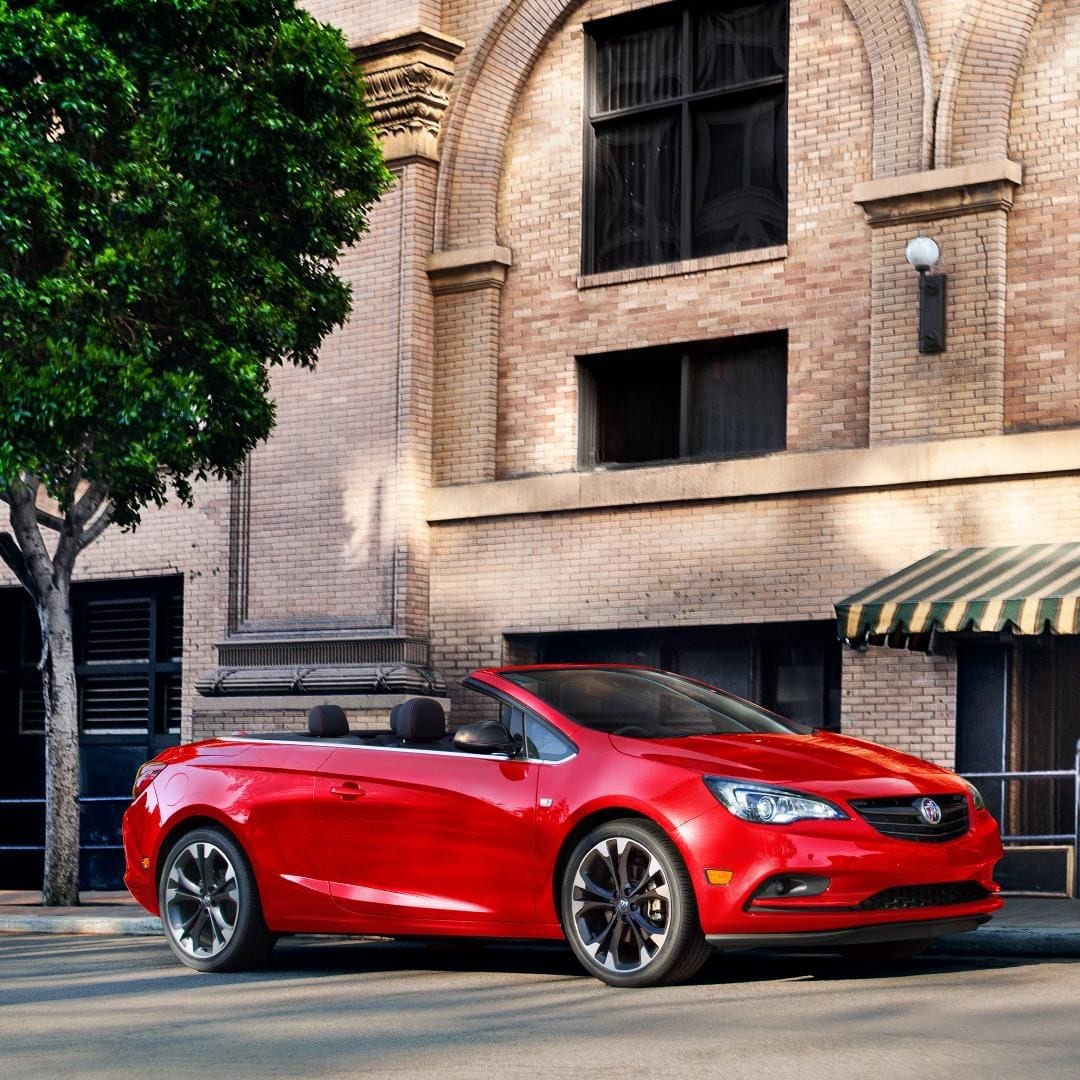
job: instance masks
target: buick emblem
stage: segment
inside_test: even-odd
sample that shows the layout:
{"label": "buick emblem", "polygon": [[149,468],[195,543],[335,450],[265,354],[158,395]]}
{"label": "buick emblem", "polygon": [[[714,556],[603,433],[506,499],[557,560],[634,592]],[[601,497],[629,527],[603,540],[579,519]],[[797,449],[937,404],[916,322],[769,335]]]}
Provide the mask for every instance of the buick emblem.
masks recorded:
{"label": "buick emblem", "polygon": [[931,798],[924,798],[917,805],[917,809],[920,815],[926,823],[932,826],[938,825],[942,820],[943,815],[939,804]]}

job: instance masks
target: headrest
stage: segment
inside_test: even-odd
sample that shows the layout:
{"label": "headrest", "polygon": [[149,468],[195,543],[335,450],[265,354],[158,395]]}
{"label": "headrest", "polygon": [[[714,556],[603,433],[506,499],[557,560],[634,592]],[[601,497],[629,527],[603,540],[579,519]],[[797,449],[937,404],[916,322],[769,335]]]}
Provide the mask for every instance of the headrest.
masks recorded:
{"label": "headrest", "polygon": [[331,704],[324,704],[313,707],[308,713],[308,724],[310,734],[316,737],[333,737],[347,735],[349,731],[347,719],[344,712],[339,706]]}
{"label": "headrest", "polygon": [[429,698],[413,698],[393,707],[390,714],[390,723],[392,731],[399,739],[416,741],[433,741],[442,738],[446,732],[444,710],[439,702]]}

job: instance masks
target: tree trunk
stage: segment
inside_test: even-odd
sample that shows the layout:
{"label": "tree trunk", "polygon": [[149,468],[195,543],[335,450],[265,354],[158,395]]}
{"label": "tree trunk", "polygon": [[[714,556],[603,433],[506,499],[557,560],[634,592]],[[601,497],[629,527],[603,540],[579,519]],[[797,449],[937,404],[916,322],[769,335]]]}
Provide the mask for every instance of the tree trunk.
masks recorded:
{"label": "tree trunk", "polygon": [[42,681],[45,703],[46,735],[46,814],[43,904],[47,906],[70,906],[78,904],[80,807],[78,712],[70,599],[70,579],[58,581],[56,574],[37,607],[42,643]]}

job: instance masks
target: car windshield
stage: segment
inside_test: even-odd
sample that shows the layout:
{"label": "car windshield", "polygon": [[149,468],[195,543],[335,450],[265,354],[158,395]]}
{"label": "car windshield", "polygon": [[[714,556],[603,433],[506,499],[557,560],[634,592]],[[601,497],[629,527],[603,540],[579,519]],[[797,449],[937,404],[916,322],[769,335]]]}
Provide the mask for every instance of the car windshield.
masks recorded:
{"label": "car windshield", "polygon": [[811,729],[726,693],[673,674],[647,669],[569,667],[528,669],[501,673],[503,677],[538,697],[575,722],[587,728],[630,737],[658,739],[699,735],[759,733],[808,734]]}

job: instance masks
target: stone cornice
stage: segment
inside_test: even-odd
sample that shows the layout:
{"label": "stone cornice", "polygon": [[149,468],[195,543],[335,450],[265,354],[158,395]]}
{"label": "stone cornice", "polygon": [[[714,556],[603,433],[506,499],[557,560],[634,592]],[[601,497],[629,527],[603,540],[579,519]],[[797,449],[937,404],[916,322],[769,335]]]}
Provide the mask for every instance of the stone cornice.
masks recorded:
{"label": "stone cornice", "polygon": [[483,518],[671,503],[778,497],[823,492],[832,494],[933,484],[1005,480],[1061,473],[1080,473],[1080,428],[995,436],[897,444],[859,449],[772,454],[763,457],[603,471],[563,473],[465,485],[435,487],[429,492],[427,518],[432,523]]}
{"label": "stone cornice", "polygon": [[437,161],[440,124],[448,105],[454,70],[454,59],[464,46],[461,42],[429,29],[419,28],[408,32],[353,45],[352,49],[364,72],[367,102],[374,126],[379,134],[385,159],[389,164],[419,158]]}
{"label": "stone cornice", "polygon": [[872,227],[933,220],[993,209],[1011,210],[1015,191],[1022,181],[1022,168],[1018,163],[1003,159],[951,168],[926,171],[856,184],[852,194],[853,201],[861,205]]}

